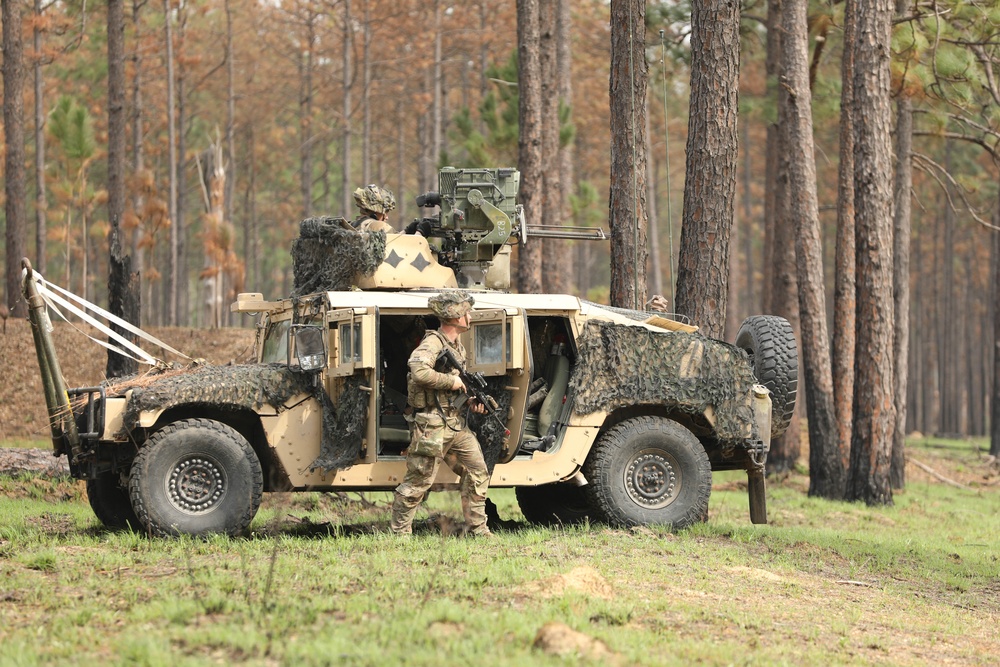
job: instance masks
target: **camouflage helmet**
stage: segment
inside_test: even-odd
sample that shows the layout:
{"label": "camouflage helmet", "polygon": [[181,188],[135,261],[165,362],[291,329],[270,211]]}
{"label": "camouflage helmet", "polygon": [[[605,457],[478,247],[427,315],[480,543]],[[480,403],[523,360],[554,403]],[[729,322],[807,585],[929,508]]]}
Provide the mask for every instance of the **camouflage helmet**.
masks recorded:
{"label": "camouflage helmet", "polygon": [[464,315],[471,311],[474,301],[473,297],[464,292],[456,290],[445,290],[440,293],[430,298],[428,302],[431,309],[439,318],[447,320],[460,318]]}
{"label": "camouflage helmet", "polygon": [[354,200],[360,209],[377,213],[387,213],[396,208],[396,202],[393,193],[387,189],[372,184],[361,188],[357,188],[353,194]]}

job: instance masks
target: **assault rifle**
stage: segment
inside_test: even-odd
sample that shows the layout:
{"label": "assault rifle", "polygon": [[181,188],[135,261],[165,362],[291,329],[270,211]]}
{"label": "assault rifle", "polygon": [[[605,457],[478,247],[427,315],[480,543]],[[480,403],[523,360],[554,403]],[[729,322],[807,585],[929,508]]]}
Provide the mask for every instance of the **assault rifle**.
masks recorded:
{"label": "assault rifle", "polygon": [[463,366],[450,348],[445,345],[438,358],[444,369],[453,368],[459,371],[459,377],[465,385],[468,392],[459,398],[455,403],[455,407],[461,407],[470,397],[469,393],[484,406],[489,416],[495,419],[503,430],[505,436],[509,436],[510,432],[502,420],[499,413],[500,409],[496,400],[486,392],[487,382],[482,372],[470,372]]}

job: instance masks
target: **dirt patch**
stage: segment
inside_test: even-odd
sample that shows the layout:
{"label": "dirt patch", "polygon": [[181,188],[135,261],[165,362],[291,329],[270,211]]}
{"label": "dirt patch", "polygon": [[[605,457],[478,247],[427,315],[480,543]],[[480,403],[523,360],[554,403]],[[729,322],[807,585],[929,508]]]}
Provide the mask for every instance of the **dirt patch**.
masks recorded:
{"label": "dirt patch", "polygon": [[[5,333],[0,333],[0,359],[4,367],[4,380],[0,385],[0,442],[12,439],[47,439],[49,435],[45,402],[30,325],[24,319],[9,319]],[[253,347],[254,328],[199,329],[176,327],[151,327],[149,333],[193,358],[202,358],[213,364],[248,362]],[[93,386],[100,383],[104,377],[108,351],[65,322],[56,322],[52,337],[63,374],[69,387]],[[175,360],[161,350],[144,345],[151,354],[171,361]]]}
{"label": "dirt patch", "polygon": [[593,568],[586,566],[577,566],[567,573],[527,583],[522,590],[528,595],[549,598],[561,595],[567,592],[574,592],[593,597],[608,599],[612,597],[614,593],[612,588],[600,573]]}
{"label": "dirt patch", "polygon": [[578,656],[597,661],[609,661],[616,665],[615,655],[604,642],[574,630],[565,624],[557,622],[548,622],[540,628],[533,643],[534,648],[550,655],[565,656]]}

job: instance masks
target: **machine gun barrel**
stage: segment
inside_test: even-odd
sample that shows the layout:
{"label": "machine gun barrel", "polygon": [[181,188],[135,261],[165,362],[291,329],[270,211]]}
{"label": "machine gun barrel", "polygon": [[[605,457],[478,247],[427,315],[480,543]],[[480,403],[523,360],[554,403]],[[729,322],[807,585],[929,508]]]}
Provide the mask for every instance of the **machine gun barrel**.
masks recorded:
{"label": "machine gun barrel", "polygon": [[602,228],[579,227],[554,225],[530,225],[526,227],[527,237],[572,239],[591,240],[607,240],[608,236]]}

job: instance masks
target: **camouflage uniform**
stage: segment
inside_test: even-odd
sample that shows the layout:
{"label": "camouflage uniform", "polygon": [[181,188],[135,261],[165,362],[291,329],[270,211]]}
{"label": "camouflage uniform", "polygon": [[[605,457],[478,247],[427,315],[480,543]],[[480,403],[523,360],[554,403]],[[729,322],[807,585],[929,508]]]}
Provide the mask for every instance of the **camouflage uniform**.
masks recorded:
{"label": "camouflage uniform", "polygon": [[[452,389],[458,370],[442,373],[434,368],[443,347],[448,345],[464,365],[466,350],[459,339],[453,345],[439,331],[429,331],[409,358],[408,401],[415,411],[412,437],[407,456],[407,470],[403,482],[397,487],[393,504],[391,530],[398,534],[409,534],[416,509],[430,490],[442,459],[460,478],[460,491],[467,530],[474,534],[490,534],[486,525],[485,502],[490,477],[478,441],[453,403],[460,393]],[[473,299],[461,293],[452,291],[431,299],[431,306],[439,316],[449,319],[458,318],[470,309]]]}
{"label": "camouflage uniform", "polygon": [[393,227],[385,222],[377,219],[371,214],[387,213],[396,208],[396,202],[392,192],[373,184],[362,188],[358,188],[354,191],[353,196],[356,203],[361,210],[361,215],[350,224],[359,231],[382,231],[388,233],[395,233]]}

